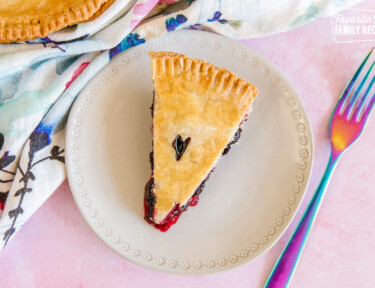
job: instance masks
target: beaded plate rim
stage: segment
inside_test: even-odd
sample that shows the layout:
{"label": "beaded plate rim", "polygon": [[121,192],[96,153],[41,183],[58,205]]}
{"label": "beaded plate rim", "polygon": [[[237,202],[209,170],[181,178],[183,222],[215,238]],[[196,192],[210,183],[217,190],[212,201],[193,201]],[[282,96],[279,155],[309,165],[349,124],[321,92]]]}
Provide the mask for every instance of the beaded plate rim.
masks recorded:
{"label": "beaded plate rim", "polygon": [[160,46],[164,41],[168,41],[172,44],[179,41],[201,45],[207,45],[215,49],[223,49],[228,53],[234,53],[247,64],[255,66],[279,89],[280,93],[285,99],[292,111],[297,124],[296,128],[300,136],[300,160],[298,172],[295,176],[294,184],[287,203],[267,231],[258,241],[251,244],[237,253],[223,258],[206,261],[197,261],[193,263],[174,259],[167,259],[163,256],[144,252],[122,241],[102,220],[94,207],[91,207],[88,192],[84,186],[77,152],[82,118],[86,111],[88,106],[99,90],[98,85],[106,83],[111,76],[117,72],[118,68],[104,69],[99,73],[101,77],[97,84],[91,86],[90,93],[81,93],[76,100],[72,108],[67,127],[66,135],[67,173],[73,196],[78,207],[85,220],[96,235],[114,251],[128,260],[144,267],[163,272],[176,274],[191,275],[214,273],[235,268],[257,258],[269,250],[284,233],[292,221],[302,201],[308,185],[312,169],[314,148],[312,130],[305,110],[296,92],[290,83],[277,68],[261,55],[240,43],[218,35],[199,31],[182,30],[168,33],[161,39],[152,40],[118,55],[120,59],[120,66],[125,65],[140,55],[147,52],[152,48]]}

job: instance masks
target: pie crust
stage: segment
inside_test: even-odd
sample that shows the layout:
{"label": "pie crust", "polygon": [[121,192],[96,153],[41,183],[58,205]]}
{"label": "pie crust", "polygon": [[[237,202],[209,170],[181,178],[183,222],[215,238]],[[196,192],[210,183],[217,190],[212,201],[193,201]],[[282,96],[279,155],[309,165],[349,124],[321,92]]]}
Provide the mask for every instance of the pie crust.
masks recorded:
{"label": "pie crust", "polygon": [[[171,52],[150,52],[155,93],[153,108],[153,132],[154,136],[153,149],[154,168],[153,175],[154,182],[153,191],[155,198],[154,213],[152,221],[157,224],[161,224],[176,205],[184,207],[202,182],[206,179],[227,146],[233,138],[243,120],[249,112],[253,101],[258,93],[256,87],[227,70],[213,65],[204,60],[196,59],[191,59],[183,55]],[[184,140],[190,137],[189,144],[181,158],[177,162],[172,144],[178,135]]]}
{"label": "pie crust", "polygon": [[0,43],[7,43],[21,41],[25,41],[45,37],[51,33],[59,30],[67,26],[76,24],[88,20],[92,17],[98,17],[98,11],[104,12],[106,7],[105,5],[108,0],[0,0]]}
{"label": "pie crust", "polygon": [[93,21],[94,20],[100,16],[103,12],[107,10],[108,7],[112,5],[113,2],[115,2],[115,0],[109,0],[107,1],[103,4],[100,6],[99,10],[94,13],[88,20],[84,21],[85,22]]}

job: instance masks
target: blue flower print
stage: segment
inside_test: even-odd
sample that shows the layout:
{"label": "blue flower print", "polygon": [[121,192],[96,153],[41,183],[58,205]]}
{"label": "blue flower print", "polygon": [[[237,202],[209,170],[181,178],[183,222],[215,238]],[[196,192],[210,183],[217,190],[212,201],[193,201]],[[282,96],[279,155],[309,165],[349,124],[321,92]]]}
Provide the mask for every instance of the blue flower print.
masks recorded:
{"label": "blue flower print", "polygon": [[178,14],[175,19],[172,17],[166,20],[166,27],[168,32],[174,31],[177,27],[186,22],[187,22],[188,19],[183,15],[182,14]]}
{"label": "blue flower print", "polygon": [[139,37],[141,36],[137,33],[131,33],[126,37],[115,47],[109,50],[109,55],[111,60],[115,55],[129,48],[146,42],[146,40],[142,38]]}

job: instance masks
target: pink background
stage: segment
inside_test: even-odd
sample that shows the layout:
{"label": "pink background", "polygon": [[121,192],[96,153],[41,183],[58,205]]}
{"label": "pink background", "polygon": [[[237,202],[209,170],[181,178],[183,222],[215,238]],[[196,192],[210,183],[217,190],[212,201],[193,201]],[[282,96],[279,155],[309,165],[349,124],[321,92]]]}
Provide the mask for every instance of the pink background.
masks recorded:
{"label": "pink background", "polygon": [[[131,263],[114,253],[94,235],[80,214],[73,200],[67,180],[30,220],[24,226],[0,255],[0,275],[1,287],[182,287],[261,287],[266,279],[302,213],[301,209],[292,225],[281,239],[268,253],[256,260],[237,269],[215,275],[192,277],[175,276],[147,270]],[[339,164],[333,177],[330,187],[292,283],[290,287],[373,287],[373,272],[375,265],[375,179],[375,150],[375,117],[373,117],[360,141],[345,155]],[[326,164],[329,154],[329,147],[327,125],[331,111],[340,94],[361,61],[375,42],[349,43],[335,43],[333,38],[330,18],[324,18],[294,30],[276,35],[241,42],[265,56],[283,71],[293,84],[306,107],[313,129],[315,140],[315,159],[312,177],[302,209],[306,207],[308,201],[317,186]],[[371,0],[367,0],[357,7],[375,10],[375,4]]]}

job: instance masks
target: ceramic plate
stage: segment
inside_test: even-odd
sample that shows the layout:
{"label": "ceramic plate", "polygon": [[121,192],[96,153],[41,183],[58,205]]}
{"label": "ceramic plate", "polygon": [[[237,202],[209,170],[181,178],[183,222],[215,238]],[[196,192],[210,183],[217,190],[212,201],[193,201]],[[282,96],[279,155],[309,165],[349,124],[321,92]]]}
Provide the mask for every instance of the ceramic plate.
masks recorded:
{"label": "ceramic plate", "polygon": [[[142,266],[160,271],[181,274],[203,274],[230,269],[254,259],[271,247],[287,228],[303,198],[310,175],[312,165],[313,143],[310,125],[302,104],[291,85],[278,69],[257,53],[237,42],[210,33],[186,30],[175,32],[130,49],[118,55],[83,89],[71,110],[67,131],[67,167],[69,182],[76,202],[85,220],[102,241],[123,257]],[[229,69],[258,87],[260,92],[248,121],[244,126],[239,145],[234,146],[228,155],[220,160],[200,197],[200,203],[195,207],[191,207],[168,232],[162,233],[143,221],[143,203],[144,187],[151,174],[149,155],[152,148],[152,136],[150,130],[152,121],[150,110],[153,89],[150,61],[147,52],[152,51],[164,50],[183,53],[190,57],[204,58],[215,65]]]}

